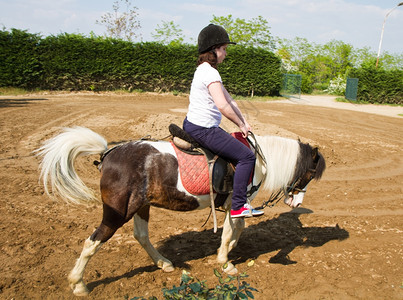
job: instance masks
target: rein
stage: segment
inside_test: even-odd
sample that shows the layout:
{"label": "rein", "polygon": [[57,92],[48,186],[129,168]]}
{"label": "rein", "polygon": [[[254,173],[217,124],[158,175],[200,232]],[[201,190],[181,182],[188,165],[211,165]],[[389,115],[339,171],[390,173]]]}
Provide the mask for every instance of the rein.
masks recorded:
{"label": "rein", "polygon": [[[262,206],[255,208],[256,209],[264,209],[265,207],[269,207],[271,208],[275,206],[279,201],[283,199],[284,201],[287,196],[288,195],[294,191],[305,193],[306,190],[299,188],[296,187],[300,182],[302,179],[302,175],[296,179],[292,184],[285,189],[280,189],[279,191],[272,193],[268,200],[263,202]],[[317,173],[315,169],[309,169],[309,171],[313,173],[311,174],[313,174]],[[313,175],[311,175],[310,181],[315,176]]]}
{"label": "rein", "polygon": [[284,200],[290,192],[294,190],[298,190],[300,192],[305,192],[301,189],[294,188],[298,181],[299,183],[300,178],[298,178],[298,179],[294,181],[292,185],[288,186],[287,189],[281,189],[276,192],[273,192],[270,196],[268,200],[264,201],[263,202],[261,206],[254,208],[258,210],[259,210],[263,209],[267,207],[271,208],[275,206],[280,200]]}
{"label": "rein", "polygon": [[[260,145],[259,145],[255,136],[250,130],[247,139],[250,145],[254,148],[255,152],[255,156],[259,155],[263,162],[266,168],[266,172],[263,177],[261,181],[256,185],[253,184],[253,177],[252,180],[252,186],[248,192],[247,191],[247,196],[248,198],[251,196],[260,189],[262,183],[265,179],[267,175],[267,162],[265,157],[261,149]],[[249,138],[250,135],[253,138],[254,142],[252,142]]]}

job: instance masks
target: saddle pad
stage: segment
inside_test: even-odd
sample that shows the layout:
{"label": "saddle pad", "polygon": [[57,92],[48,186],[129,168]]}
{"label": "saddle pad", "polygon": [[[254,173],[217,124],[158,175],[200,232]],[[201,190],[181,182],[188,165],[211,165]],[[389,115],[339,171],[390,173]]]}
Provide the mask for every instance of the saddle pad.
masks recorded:
{"label": "saddle pad", "polygon": [[[184,187],[190,194],[195,195],[205,195],[210,193],[209,177],[209,173],[207,161],[205,155],[192,155],[184,152],[177,148],[175,144],[171,141],[173,147],[177,156],[178,162],[179,173],[180,173],[182,183]],[[244,144],[250,149],[250,146],[245,137],[243,137],[241,132],[235,132],[230,134]],[[248,182],[251,183],[253,176],[253,171]]]}
{"label": "saddle pad", "polygon": [[209,174],[207,161],[205,155],[194,155],[188,154],[184,152],[179,149],[171,142],[177,156],[180,174],[182,183],[184,187],[190,194],[197,195],[204,195],[210,193],[209,178]]}

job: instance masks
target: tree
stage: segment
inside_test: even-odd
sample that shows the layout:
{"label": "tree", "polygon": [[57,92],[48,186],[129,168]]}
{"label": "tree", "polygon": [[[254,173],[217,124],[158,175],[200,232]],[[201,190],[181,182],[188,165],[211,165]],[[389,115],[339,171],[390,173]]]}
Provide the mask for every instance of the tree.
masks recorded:
{"label": "tree", "polygon": [[283,59],[289,60],[293,65],[299,69],[303,61],[309,57],[314,56],[318,54],[318,46],[314,44],[309,42],[306,38],[295,37],[294,39],[277,39],[277,54]]}
{"label": "tree", "polygon": [[[138,19],[138,8],[132,5],[130,0],[116,0],[113,4],[113,12],[108,12],[101,16],[101,21],[97,20],[95,24],[106,26],[106,36],[109,37],[119,39],[125,39],[131,41],[137,38],[141,38],[141,34],[136,33],[141,28],[140,23]],[[126,5],[126,11],[121,12],[121,7],[122,3]]]}
{"label": "tree", "polygon": [[209,22],[220,25],[226,29],[231,40],[239,44],[247,46],[256,47],[272,50],[276,47],[270,32],[270,28],[268,25],[268,21],[261,16],[247,20],[238,18],[234,20],[232,15],[218,17],[218,16],[213,15],[213,19]]}
{"label": "tree", "polygon": [[161,43],[165,45],[172,44],[179,44],[183,43],[184,39],[182,31],[182,29],[172,21],[168,22],[166,21],[162,21],[162,25],[157,25],[157,27],[154,34],[152,34],[152,37]]}
{"label": "tree", "polygon": [[388,70],[402,70],[403,68],[403,53],[390,54],[389,52],[385,51],[381,56],[380,60],[379,61],[383,67],[384,68]]}
{"label": "tree", "polygon": [[332,40],[321,47],[320,52],[325,57],[329,60],[328,65],[329,70],[330,69],[331,73],[330,77],[335,78],[339,76],[345,77],[348,70],[352,68],[352,54],[353,46],[345,43],[341,41]]}

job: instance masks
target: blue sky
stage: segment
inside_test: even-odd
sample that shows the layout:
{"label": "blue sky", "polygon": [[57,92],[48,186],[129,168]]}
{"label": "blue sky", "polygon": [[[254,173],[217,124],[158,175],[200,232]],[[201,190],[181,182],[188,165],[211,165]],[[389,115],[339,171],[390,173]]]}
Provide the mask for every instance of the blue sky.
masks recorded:
{"label": "blue sky", "polygon": [[[339,40],[351,44],[356,48],[370,47],[375,53],[379,46],[382,24],[387,13],[401,1],[389,0],[273,0],[190,0],[150,0],[146,1],[132,0],[132,4],[137,7],[141,24],[140,32],[144,41],[152,40],[151,33],[164,21],[174,21],[183,31],[187,42],[195,41],[200,30],[209,23],[213,16],[225,16],[232,14],[234,18],[240,18],[248,20],[261,16],[268,21],[273,36],[283,38],[303,37],[314,43],[323,44],[333,39]],[[14,28],[27,30],[32,33],[39,33],[44,36],[66,32],[71,33],[81,33],[87,35],[92,31],[100,36],[105,32],[104,27],[95,23],[105,12],[112,12],[113,0],[0,0],[0,26],[7,29]],[[392,53],[403,53],[403,6],[399,6],[386,19],[382,50]]]}

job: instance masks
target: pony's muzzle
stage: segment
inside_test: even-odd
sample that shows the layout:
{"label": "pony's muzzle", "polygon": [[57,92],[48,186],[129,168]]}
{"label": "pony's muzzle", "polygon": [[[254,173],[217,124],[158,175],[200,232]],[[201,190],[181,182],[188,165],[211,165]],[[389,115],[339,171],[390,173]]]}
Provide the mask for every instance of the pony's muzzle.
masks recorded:
{"label": "pony's muzzle", "polygon": [[306,189],[305,187],[304,189],[296,194],[291,194],[293,193],[288,194],[286,198],[284,200],[285,204],[286,204],[292,208],[296,208],[300,206],[302,203],[305,195]]}

